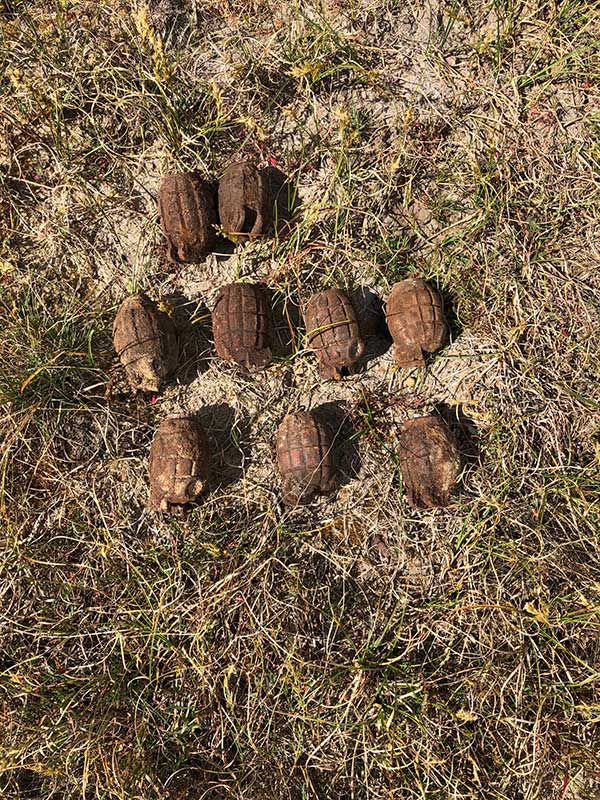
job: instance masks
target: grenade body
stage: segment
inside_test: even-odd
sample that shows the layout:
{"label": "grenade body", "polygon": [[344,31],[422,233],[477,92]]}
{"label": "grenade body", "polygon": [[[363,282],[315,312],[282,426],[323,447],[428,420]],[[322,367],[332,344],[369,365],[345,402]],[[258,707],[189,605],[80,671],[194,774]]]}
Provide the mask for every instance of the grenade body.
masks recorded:
{"label": "grenade body", "polygon": [[326,379],[338,379],[350,372],[355,362],[361,358],[365,349],[354,307],[346,293],[339,289],[328,289],[312,296],[305,305],[304,314],[308,342],[319,360],[321,376]]}
{"label": "grenade body", "polygon": [[209,449],[206,434],[200,423],[193,418],[184,416],[167,418],[161,424],[157,430],[150,449],[149,463],[150,491],[149,507],[154,510],[165,511],[172,511],[180,509],[196,498],[205,488],[208,476],[209,460]]}
{"label": "grenade body", "polygon": [[159,211],[161,228],[167,240],[169,260],[177,264],[194,263],[202,260],[215,246],[217,217],[214,192],[210,186],[195,171],[165,176],[162,181],[159,192]]}
{"label": "grenade body", "polygon": [[333,490],[336,478],[336,468],[333,447],[333,436],[330,428],[309,411],[301,411],[286,415],[280,425],[276,435],[276,448],[278,468],[281,476],[283,503],[289,506],[308,503],[317,492],[324,493]]}
{"label": "grenade body", "polygon": [[219,182],[218,197],[219,219],[225,235],[234,241],[253,240],[269,231],[272,223],[272,210],[273,202],[267,180],[263,173],[250,161],[241,161],[233,164],[228,168]]}
{"label": "grenade body", "polygon": [[134,391],[157,392],[168,377],[177,368],[178,350],[175,328],[171,318],[144,294],[140,293],[129,297],[120,306],[113,325],[113,340],[115,349],[125,369],[130,386]]}
{"label": "grenade body", "polygon": [[445,344],[448,336],[448,328],[443,309],[442,301],[438,291],[427,282],[420,279],[410,278],[394,284],[386,304],[386,321],[394,342],[394,357],[400,367],[425,367],[424,353],[433,353]]}
{"label": "grenade body", "polygon": [[223,359],[234,362],[249,370],[259,369],[267,365],[271,360],[271,313],[264,288],[260,285],[247,283],[232,283],[221,288],[212,315],[214,340],[217,353]]}
{"label": "grenade body", "polygon": [[448,505],[451,493],[457,484],[461,470],[461,459],[455,438],[442,419],[435,415],[409,419],[401,428],[399,446],[400,466],[408,503],[413,507],[426,509]]}

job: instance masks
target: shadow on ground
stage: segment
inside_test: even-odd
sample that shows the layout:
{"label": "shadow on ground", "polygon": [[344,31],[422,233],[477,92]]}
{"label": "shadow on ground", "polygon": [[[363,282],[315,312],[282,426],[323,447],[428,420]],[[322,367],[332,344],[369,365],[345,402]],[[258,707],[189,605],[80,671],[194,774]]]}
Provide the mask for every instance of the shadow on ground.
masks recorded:
{"label": "shadow on ground", "polygon": [[176,329],[179,348],[179,361],[177,370],[174,377],[179,384],[188,385],[200,374],[208,368],[211,352],[212,327],[210,311],[200,299],[188,299],[182,294],[176,293],[165,297],[166,301],[173,307],[172,318]]}
{"label": "shadow on ground", "polygon": [[350,293],[350,298],[356,312],[360,329],[365,345],[365,351],[363,356],[354,367],[354,373],[362,373],[366,371],[370,361],[383,355],[391,347],[392,339],[386,323],[383,299],[369,286],[365,285],[357,288]]}
{"label": "shadow on ground", "polygon": [[439,286],[436,286],[442,300],[444,313],[449,330],[449,334],[448,341],[454,341],[462,332],[462,326],[459,322],[456,307],[456,302],[454,296],[448,291]]}
{"label": "shadow on ground", "polygon": [[285,173],[278,168],[270,165],[262,170],[263,174],[267,180],[273,202],[273,221],[274,229],[278,232],[285,232],[290,226],[291,221],[298,210],[298,199],[296,189]]}
{"label": "shadow on ground", "polygon": [[475,422],[465,414],[462,405],[451,405],[441,402],[435,405],[435,410],[448,426],[456,438],[459,449],[464,460],[468,463],[473,463],[479,461],[479,433]]}
{"label": "shadow on ground", "polygon": [[317,418],[327,423],[333,432],[335,457],[338,468],[338,489],[357,477],[361,467],[361,461],[357,439],[357,433],[351,417],[348,405],[340,401],[324,403],[316,407],[313,412]]}
{"label": "shadow on ground", "polygon": [[243,415],[236,415],[234,408],[225,403],[206,405],[194,415],[201,422],[207,434],[210,451],[209,491],[231,485],[243,477],[244,466],[248,453],[248,442],[249,426],[247,417]]}
{"label": "shadow on ground", "polygon": [[283,359],[290,357],[297,349],[301,336],[302,318],[298,304],[289,298],[277,294],[272,290],[266,289],[268,301],[271,308],[272,336],[272,350],[274,358]]}

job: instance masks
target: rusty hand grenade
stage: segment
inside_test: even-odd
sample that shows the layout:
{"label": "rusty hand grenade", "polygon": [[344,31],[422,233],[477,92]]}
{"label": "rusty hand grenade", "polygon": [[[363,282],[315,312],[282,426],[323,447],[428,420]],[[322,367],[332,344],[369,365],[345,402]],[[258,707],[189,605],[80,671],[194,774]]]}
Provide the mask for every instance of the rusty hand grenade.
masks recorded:
{"label": "rusty hand grenade", "polygon": [[349,372],[355,363],[364,354],[365,346],[361,335],[357,318],[353,305],[345,292],[339,289],[329,289],[313,295],[307,302],[304,309],[304,318],[309,345],[315,352],[320,363],[320,375],[326,379],[338,379]]}
{"label": "rusty hand grenade", "polygon": [[271,362],[271,314],[264,287],[256,284],[244,283],[232,283],[220,289],[212,315],[214,343],[217,354],[225,360],[234,362],[249,370],[262,368]]}
{"label": "rusty hand grenade", "polygon": [[443,309],[442,300],[437,290],[428,283],[420,279],[409,278],[394,284],[386,304],[386,321],[394,341],[394,354],[396,362],[402,367],[425,367],[424,353],[433,353],[445,343],[448,335],[448,328]]}
{"label": "rusty hand grenade", "polygon": [[331,429],[310,411],[299,411],[285,416],[277,431],[276,438],[276,453],[277,463],[281,477],[283,501],[285,505],[294,506],[300,503],[308,503],[317,492],[327,493],[334,487],[336,478],[336,468],[333,447],[333,437]]}
{"label": "rusty hand grenade", "polygon": [[175,327],[170,317],[144,294],[140,293],[126,298],[118,309],[113,326],[113,340],[115,349],[125,369],[129,383],[134,391],[157,392],[168,377],[177,368],[178,350]]}
{"label": "rusty hand grenade", "polygon": [[181,509],[198,496],[206,487],[209,463],[209,448],[206,434],[201,424],[193,418],[188,416],[166,418],[157,430],[150,449],[149,462],[150,492],[149,507],[154,510],[171,511]]}
{"label": "rusty hand grenade", "polygon": [[202,260],[215,246],[217,217],[214,192],[208,183],[195,171],[164,176],[159,191],[159,211],[161,228],[167,239],[169,259],[175,263],[194,263]]}

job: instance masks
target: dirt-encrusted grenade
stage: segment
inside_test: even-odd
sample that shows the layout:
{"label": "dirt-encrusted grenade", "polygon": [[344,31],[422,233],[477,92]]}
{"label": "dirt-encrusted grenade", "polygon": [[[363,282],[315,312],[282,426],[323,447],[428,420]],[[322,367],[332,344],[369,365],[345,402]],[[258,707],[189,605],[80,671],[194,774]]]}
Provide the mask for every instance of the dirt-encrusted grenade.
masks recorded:
{"label": "dirt-encrusted grenade", "polygon": [[150,449],[149,462],[150,491],[149,506],[152,510],[167,511],[180,511],[205,489],[208,476],[209,460],[209,447],[205,431],[199,422],[191,416],[170,417],[163,421],[157,430]]}
{"label": "dirt-encrusted grenade", "polygon": [[168,377],[177,368],[178,350],[175,327],[169,315],[163,311],[144,293],[129,296],[121,305],[114,320],[113,331],[113,340],[115,349],[125,369],[129,383],[134,391],[157,392]]}
{"label": "dirt-encrusted grenade", "polygon": [[448,335],[448,328],[444,314],[442,300],[437,290],[424,280],[413,278],[409,278],[394,284],[386,304],[386,321],[394,341],[394,360],[402,367],[425,367],[424,353],[433,353],[445,343]]}
{"label": "dirt-encrusted grenade", "polygon": [[218,203],[220,223],[226,236],[235,241],[253,240],[259,235],[267,233],[272,223],[273,209],[273,201],[266,176],[251,161],[241,161],[233,164],[228,168],[219,182],[218,195]]}
{"label": "dirt-encrusted grenade", "polygon": [[244,283],[231,283],[220,289],[212,315],[213,331],[215,346],[218,355],[225,360],[235,362],[249,370],[262,368],[271,361],[271,314],[264,287],[256,284]]}
{"label": "dirt-encrusted grenade", "polygon": [[326,493],[334,488],[336,480],[336,468],[333,445],[333,436],[330,427],[307,410],[288,414],[281,423],[277,431],[276,440],[276,457],[282,483],[282,498],[285,505],[294,506],[300,503],[308,503],[317,492]]}
{"label": "dirt-encrusted grenade", "polygon": [[214,190],[195,171],[164,176],[159,191],[159,211],[161,228],[167,239],[168,245],[168,258],[175,263],[193,263],[201,260],[215,247],[217,218]]}
{"label": "dirt-encrusted grenade", "polygon": [[307,302],[304,309],[304,318],[309,345],[315,352],[320,363],[320,375],[326,379],[338,379],[349,373],[353,365],[364,354],[365,346],[362,339],[354,307],[346,293],[339,289],[328,289],[312,296]]}
{"label": "dirt-encrusted grenade", "polygon": [[401,428],[399,436],[399,448],[400,466],[408,503],[415,508],[425,508],[442,507],[448,505],[451,493],[458,481],[461,470],[461,459],[455,438],[442,419],[435,415],[409,419]]}

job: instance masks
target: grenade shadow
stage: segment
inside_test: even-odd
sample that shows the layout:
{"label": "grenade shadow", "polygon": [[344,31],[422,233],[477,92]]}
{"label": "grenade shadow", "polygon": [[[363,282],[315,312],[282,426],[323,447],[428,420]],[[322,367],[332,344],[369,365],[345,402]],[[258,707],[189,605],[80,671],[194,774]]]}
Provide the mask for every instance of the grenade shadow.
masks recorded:
{"label": "grenade shadow", "polygon": [[441,402],[436,404],[434,409],[443,420],[454,436],[460,453],[463,471],[463,476],[457,489],[457,494],[464,490],[465,486],[468,482],[468,477],[478,465],[480,460],[479,433],[475,422],[464,413],[462,405],[451,405]]}
{"label": "grenade shadow", "polygon": [[205,405],[194,415],[205,429],[209,443],[210,455],[210,463],[208,483],[209,491],[228,486],[243,478],[245,462],[249,455],[249,446],[248,442],[249,430],[248,416],[244,414],[237,414],[234,408],[225,403]]}
{"label": "grenade shadow", "polygon": [[189,299],[177,292],[164,298],[173,308],[172,318],[176,329],[179,351],[178,366],[173,378],[178,384],[189,385],[200,374],[208,368],[211,352],[212,326],[210,313],[208,309],[200,299]]}
{"label": "grenade shadow", "polygon": [[297,349],[300,338],[299,331],[301,324],[301,316],[299,307],[290,297],[282,297],[269,288],[265,287],[266,296],[271,310],[271,347],[274,358],[281,359],[289,358]]}
{"label": "grenade shadow", "polygon": [[441,296],[444,313],[449,330],[448,339],[445,346],[450,342],[454,341],[462,332],[462,327],[458,319],[455,300],[452,294],[443,288],[433,282],[433,284]]}
{"label": "grenade shadow", "polygon": [[357,373],[365,372],[370,361],[383,355],[390,347],[392,343],[392,338],[386,323],[383,299],[369,286],[365,285],[357,288],[349,294],[356,313],[362,337],[365,344],[365,351],[363,356],[356,364],[353,370]]}
{"label": "grenade shadow", "polygon": [[298,209],[298,199],[295,185],[291,183],[286,174],[279,169],[273,166],[268,166],[261,171],[268,183],[273,203],[273,227],[276,232],[284,232],[290,228],[290,224]]}
{"label": "grenade shadow", "polygon": [[334,437],[334,451],[336,463],[338,467],[338,474],[337,489],[349,483],[358,476],[362,464],[358,447],[357,434],[347,404],[339,401],[323,403],[312,410],[316,417],[329,425]]}
{"label": "grenade shadow", "polygon": [[218,263],[227,261],[235,253],[236,247],[236,242],[224,235],[220,230],[221,222],[219,214],[219,181],[215,179],[208,182],[214,198],[214,204],[215,210],[217,231],[216,240],[211,252]]}

